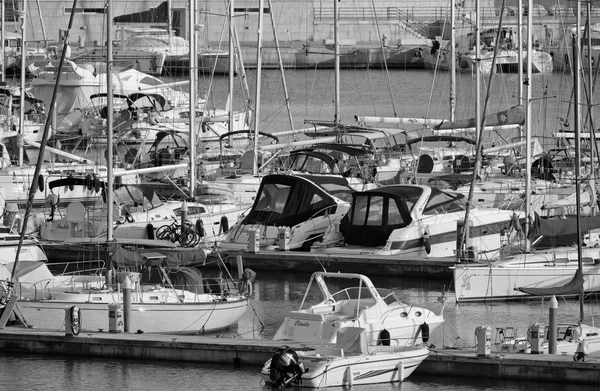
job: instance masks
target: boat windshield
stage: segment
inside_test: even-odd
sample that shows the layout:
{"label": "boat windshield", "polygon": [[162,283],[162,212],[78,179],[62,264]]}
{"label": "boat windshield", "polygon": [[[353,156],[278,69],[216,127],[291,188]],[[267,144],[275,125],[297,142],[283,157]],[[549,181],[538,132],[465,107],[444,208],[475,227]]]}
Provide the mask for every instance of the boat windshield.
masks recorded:
{"label": "boat windshield", "polygon": [[466,198],[461,194],[452,194],[441,191],[437,189],[432,189],[431,195],[424,209],[423,215],[433,215],[442,214],[464,210],[466,207]]}
{"label": "boat windshield", "polygon": [[370,291],[367,287],[363,286],[364,287],[352,287],[346,288],[340,291],[333,294],[332,296],[336,302],[337,301],[352,299],[361,299],[359,300],[368,299],[374,299]]}

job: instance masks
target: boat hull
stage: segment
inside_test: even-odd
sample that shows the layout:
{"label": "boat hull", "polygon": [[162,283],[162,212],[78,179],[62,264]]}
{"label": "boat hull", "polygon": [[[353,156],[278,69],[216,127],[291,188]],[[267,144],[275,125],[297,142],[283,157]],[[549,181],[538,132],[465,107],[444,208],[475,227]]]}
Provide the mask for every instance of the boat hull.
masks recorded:
{"label": "boat hull", "polygon": [[[571,281],[578,267],[576,259],[577,249],[573,248],[570,253],[556,254],[550,252],[543,254],[533,255],[523,263],[499,263],[488,265],[458,265],[453,269],[456,299],[457,302],[471,302],[512,300],[536,297],[515,289],[520,287],[535,288],[547,288],[561,286]],[[584,264],[582,269],[585,282],[583,287],[586,293],[596,292],[600,291],[600,265],[591,261],[593,254]],[[583,255],[587,257],[591,255]]]}
{"label": "boat hull", "polygon": [[[212,331],[229,327],[238,321],[246,310],[247,299],[231,301],[219,301],[204,303],[185,303],[181,304],[165,303],[132,303],[129,323],[131,332],[140,331],[146,333],[198,333]],[[41,300],[39,301],[19,301],[18,306],[23,316],[27,322],[35,327],[52,330],[65,330],[65,310],[74,304],[81,310],[82,330],[87,331],[109,330],[109,303],[73,302],[50,300]]]}

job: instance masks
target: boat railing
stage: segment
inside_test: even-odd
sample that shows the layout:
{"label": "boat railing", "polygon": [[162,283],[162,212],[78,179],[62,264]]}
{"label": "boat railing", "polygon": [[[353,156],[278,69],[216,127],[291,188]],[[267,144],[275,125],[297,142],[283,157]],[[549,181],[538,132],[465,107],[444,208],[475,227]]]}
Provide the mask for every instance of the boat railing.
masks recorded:
{"label": "boat railing", "polygon": [[56,275],[69,276],[89,275],[94,274],[100,274],[101,272],[106,270],[106,264],[104,260],[99,259],[95,260],[84,261],[68,262],[53,262],[48,264],[49,268],[52,271],[62,269],[62,271],[58,273],[52,273]]}

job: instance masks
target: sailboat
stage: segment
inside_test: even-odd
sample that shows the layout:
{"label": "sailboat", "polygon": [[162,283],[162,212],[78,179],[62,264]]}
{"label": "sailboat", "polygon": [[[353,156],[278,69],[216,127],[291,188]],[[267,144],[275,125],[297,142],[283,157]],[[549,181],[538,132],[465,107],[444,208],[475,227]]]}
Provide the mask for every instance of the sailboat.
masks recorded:
{"label": "sailboat", "polygon": [[[456,302],[484,301],[526,299],[547,294],[551,290],[556,289],[556,295],[577,295],[580,290],[587,293],[600,291],[600,251],[596,245],[594,233],[583,234],[597,229],[598,217],[581,218],[580,184],[579,170],[575,170],[576,179],[577,221],[569,232],[569,220],[549,220],[544,223],[550,227],[545,232],[554,232],[554,236],[564,236],[569,233],[576,233],[575,244],[542,251],[532,251],[530,245],[530,233],[534,233],[533,226],[525,225],[524,231],[526,247],[524,253],[503,257],[502,259],[485,264],[470,264],[458,263],[453,267]],[[575,72],[575,103],[576,131],[579,132],[579,73]],[[578,133],[575,138],[577,163],[580,163],[581,152]],[[528,185],[531,179],[530,162],[527,166]],[[530,138],[530,120],[528,119],[527,133]],[[552,224],[560,226],[560,230],[551,227]],[[528,287],[527,291],[516,289],[520,287]],[[530,202],[528,198],[525,205],[529,209]],[[531,35],[531,22],[529,18],[529,30]],[[532,151],[528,150],[527,157],[531,156]],[[544,227],[540,222],[539,227],[544,231]],[[526,196],[530,196],[528,186]],[[530,211],[530,220],[534,222]],[[529,85],[529,101],[531,96]]]}
{"label": "sailboat", "polygon": [[[5,313],[11,312],[16,304],[20,316],[30,325],[59,330],[65,327],[65,308],[77,307],[77,312],[83,320],[76,333],[83,329],[92,331],[107,328],[109,305],[121,304],[125,312],[125,332],[130,331],[129,324],[140,332],[170,332],[197,333],[229,327],[241,317],[247,308],[250,290],[248,282],[253,279],[253,273],[248,271],[241,290],[229,285],[216,284],[204,285],[199,271],[193,268],[195,262],[183,258],[167,261],[167,256],[155,253],[143,253],[121,247],[112,237],[112,207],[107,210],[107,241],[111,254],[110,261],[105,269],[86,275],[92,281],[105,280],[101,285],[88,284],[77,288],[48,289],[55,278],[23,281],[16,278],[18,255],[14,266],[12,280],[6,291],[9,305],[4,309]],[[112,109],[108,109],[108,138],[112,141]],[[108,165],[107,187],[113,189],[112,164]],[[107,84],[111,85],[111,55],[109,50]],[[171,278],[170,272],[179,273],[179,283]],[[109,49],[112,42],[110,21],[108,31]],[[112,162],[112,147],[108,149],[108,161]],[[108,204],[112,205],[112,192],[107,193]],[[38,162],[35,182],[42,161],[41,157]],[[110,106],[112,91],[108,91],[108,102]],[[110,0],[106,11],[110,16],[111,5]],[[190,16],[193,25],[194,15],[193,10]],[[46,128],[44,140],[49,136]]]}

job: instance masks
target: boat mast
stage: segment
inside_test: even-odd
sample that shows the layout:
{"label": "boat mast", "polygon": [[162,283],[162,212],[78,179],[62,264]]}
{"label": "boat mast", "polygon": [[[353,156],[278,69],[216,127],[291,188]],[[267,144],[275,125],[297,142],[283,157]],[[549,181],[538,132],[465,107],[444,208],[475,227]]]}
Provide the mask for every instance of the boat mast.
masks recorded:
{"label": "boat mast", "polygon": [[[573,62],[574,92],[574,107],[575,125],[574,129],[575,145],[575,168],[574,166],[576,205],[577,211],[576,215],[577,225],[577,243],[578,269],[582,271],[582,252],[580,210],[581,201],[580,192],[580,178],[581,146],[580,140],[581,128],[581,119],[580,96],[581,92],[580,85],[580,74],[581,70],[580,49],[581,37],[580,39],[581,29],[581,3],[577,0],[576,30],[572,38]],[[579,294],[580,322],[583,322],[584,314],[583,302],[584,296],[583,286]]]}
{"label": "boat mast", "polygon": [[334,122],[337,126],[341,121],[340,96],[340,64],[339,41],[338,21],[339,15],[339,11],[338,0],[334,0],[334,70],[335,68],[334,87],[335,90],[334,95]]}
{"label": "boat mast", "polygon": [[[22,5],[22,9],[19,15],[21,23],[21,57],[20,102],[19,118],[18,139],[18,145],[22,144],[20,139],[24,137],[24,119],[25,90],[26,68],[26,61],[27,57],[26,52],[26,16],[27,0],[23,0]],[[19,146],[19,166],[23,166],[24,155],[23,146]]]}
{"label": "boat mast", "polygon": [[[517,50],[518,56],[518,62],[519,66],[518,71],[518,89],[517,93],[518,103],[521,104],[523,103],[523,87],[524,83],[523,66],[524,61],[523,56],[523,42],[522,38],[523,24],[522,12],[523,8],[523,0],[518,0],[518,15],[517,30],[517,34],[516,41],[514,38],[512,43],[513,47]],[[520,139],[522,140],[524,135],[522,127],[520,130]]]}
{"label": "boat mast", "polygon": [[264,0],[260,0],[259,5],[257,42],[256,83],[255,108],[254,119],[254,138],[253,142],[254,146],[253,175],[258,175],[258,142],[260,130],[259,128],[260,118],[260,102],[262,57],[262,39],[263,17]]}
{"label": "boat mast", "polygon": [[1,6],[0,15],[1,20],[0,25],[0,40],[1,38],[0,48],[2,57],[1,82],[4,84],[6,80],[5,75],[6,66],[5,61],[6,58],[5,53],[5,0],[0,0],[0,8]]}
{"label": "boat mast", "polygon": [[449,101],[450,109],[450,121],[455,121],[456,103],[456,38],[456,25],[455,21],[456,15],[456,0],[451,0],[451,42],[451,49],[450,53],[451,63],[450,73],[451,81]]}
{"label": "boat mast", "polygon": [[533,24],[533,0],[528,0],[527,31],[527,57],[526,66],[527,70],[526,85],[526,125],[525,130],[526,141],[525,194],[525,218],[526,220],[524,232],[525,238],[525,252],[531,251],[531,242],[529,238],[529,232],[531,220],[530,218],[531,208],[531,184],[532,150],[531,146],[532,136],[532,115],[531,111],[532,93],[532,76]]}
{"label": "boat mast", "polygon": [[106,71],[107,93],[107,179],[106,183],[107,227],[107,242],[111,242],[113,238],[113,181],[114,183],[113,170],[114,155],[113,150],[113,99],[112,76],[113,54],[113,41],[112,18],[112,0],[108,0],[106,12],[107,18],[107,67]]}
{"label": "boat mast", "polygon": [[[591,33],[591,21],[590,17],[591,13],[591,1],[587,0],[587,4],[586,35],[588,54],[588,87],[587,102],[589,123],[590,135],[589,144],[590,142],[590,151],[591,161],[595,162],[598,156],[598,152],[596,140],[593,113],[593,108],[594,78],[592,74],[593,64],[592,42]],[[597,200],[595,179],[597,170],[596,166],[593,162],[590,166],[589,183],[592,193],[592,200]],[[592,209],[592,215],[595,216],[597,211],[597,206],[594,202]]]}
{"label": "boat mast", "polygon": [[227,108],[228,106],[228,116],[229,120],[228,125],[228,132],[233,132],[233,96],[234,82],[235,64],[234,39],[233,24],[234,4],[234,0],[229,0],[228,22],[229,32],[229,75],[228,73],[229,90]]}
{"label": "boat mast", "polygon": [[197,103],[196,94],[197,63],[196,23],[196,5],[195,0],[191,0],[189,3],[189,87],[189,104],[190,108],[189,117],[189,193],[190,200],[194,200],[196,184],[196,133],[195,129],[196,123],[196,107]]}

